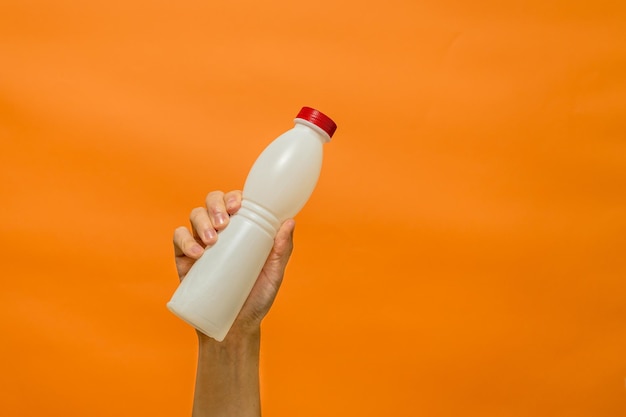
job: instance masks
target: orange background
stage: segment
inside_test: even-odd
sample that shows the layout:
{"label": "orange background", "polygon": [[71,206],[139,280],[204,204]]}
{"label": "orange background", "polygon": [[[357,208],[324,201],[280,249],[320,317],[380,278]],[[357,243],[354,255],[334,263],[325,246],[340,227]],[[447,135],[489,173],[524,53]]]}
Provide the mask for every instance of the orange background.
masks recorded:
{"label": "orange background", "polygon": [[626,2],[604,0],[590,2],[465,0],[360,2],[271,2],[4,0],[0,3],[0,90],[2,282],[0,412],[2,416],[166,416],[190,414],[195,364],[195,334],[164,307],[177,285],[172,257],[171,235],[210,190],[240,188],[254,159],[273,138],[289,128],[300,106],[315,106],[335,119],[340,129],[326,149],[323,173],[313,197],[297,218],[296,248],[283,289],[264,325],[262,347],[262,402],[267,416],[617,416],[625,414],[626,340]]}

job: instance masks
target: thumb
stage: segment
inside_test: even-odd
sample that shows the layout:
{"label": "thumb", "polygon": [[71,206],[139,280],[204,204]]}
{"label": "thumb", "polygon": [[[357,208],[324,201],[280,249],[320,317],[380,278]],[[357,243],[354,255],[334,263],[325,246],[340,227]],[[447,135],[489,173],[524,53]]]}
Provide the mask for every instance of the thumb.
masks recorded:
{"label": "thumb", "polygon": [[293,238],[295,227],[295,220],[291,219],[287,219],[281,226],[278,231],[274,241],[274,245],[268,259],[271,263],[276,263],[283,269],[285,268],[293,249]]}

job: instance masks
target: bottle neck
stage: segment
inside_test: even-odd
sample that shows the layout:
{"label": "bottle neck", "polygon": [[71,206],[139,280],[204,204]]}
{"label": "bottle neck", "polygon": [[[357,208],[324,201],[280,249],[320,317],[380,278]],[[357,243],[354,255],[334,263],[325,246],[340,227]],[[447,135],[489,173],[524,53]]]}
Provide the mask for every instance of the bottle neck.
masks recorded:
{"label": "bottle neck", "polygon": [[330,137],[325,131],[316,125],[306,120],[298,118],[297,118],[293,121],[296,123],[296,127],[300,126],[304,126],[311,129],[312,130],[319,136],[323,143],[325,143],[329,142],[331,138]]}

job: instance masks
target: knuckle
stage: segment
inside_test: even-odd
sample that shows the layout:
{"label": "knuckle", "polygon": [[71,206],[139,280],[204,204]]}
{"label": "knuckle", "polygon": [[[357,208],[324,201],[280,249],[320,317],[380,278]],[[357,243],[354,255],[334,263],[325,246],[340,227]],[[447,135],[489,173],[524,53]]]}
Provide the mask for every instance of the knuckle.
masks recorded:
{"label": "knuckle", "polygon": [[234,197],[235,198],[240,199],[242,195],[242,191],[238,190],[232,190],[225,194],[225,199]]}
{"label": "knuckle", "polygon": [[219,196],[224,194],[224,192],[220,190],[214,190],[208,193],[209,198],[211,196]]}
{"label": "knuckle", "polygon": [[197,207],[193,209],[192,209],[189,217],[192,221],[200,215],[201,215],[204,210],[205,212],[205,209],[201,207]]}
{"label": "knuckle", "polygon": [[174,239],[179,238],[187,231],[187,228],[183,226],[178,226],[174,231],[174,236],[173,234]]}
{"label": "knuckle", "polygon": [[216,201],[212,201],[207,207],[210,213],[213,214],[221,213],[225,211],[223,202]]}
{"label": "knuckle", "polygon": [[188,233],[188,229],[187,228],[183,226],[179,226],[174,230],[173,239],[172,237],[173,243],[174,245],[180,247],[182,250],[182,246],[184,242],[184,238],[187,233]]}
{"label": "knuckle", "polygon": [[220,190],[216,190],[208,193],[205,200],[207,201],[207,203],[210,201],[223,198],[224,192]]}
{"label": "knuckle", "polygon": [[206,200],[206,206],[209,212],[213,214],[216,213],[223,212],[224,200],[224,193],[221,191],[214,191],[209,193]]}

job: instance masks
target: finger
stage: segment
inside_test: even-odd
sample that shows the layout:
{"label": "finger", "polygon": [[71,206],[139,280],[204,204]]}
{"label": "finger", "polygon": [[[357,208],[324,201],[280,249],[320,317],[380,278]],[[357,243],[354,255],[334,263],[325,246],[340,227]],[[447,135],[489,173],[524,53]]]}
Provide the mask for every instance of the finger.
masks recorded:
{"label": "finger", "polygon": [[218,231],[224,229],[227,225],[229,221],[229,216],[226,207],[224,199],[224,193],[221,191],[213,191],[208,194],[206,198],[206,206],[208,211],[208,215],[214,229]]}
{"label": "finger", "polygon": [[198,242],[194,238],[189,230],[185,227],[180,226],[175,230],[173,238],[174,249],[176,257],[186,256],[194,259],[198,259],[202,254],[204,250]]}
{"label": "finger", "polygon": [[226,209],[228,214],[231,215],[235,214],[241,206],[242,198],[242,192],[239,190],[235,190],[229,192],[224,195],[224,200]]}
{"label": "finger", "polygon": [[190,220],[194,237],[197,237],[205,246],[214,244],[217,239],[217,233],[210,219],[206,208],[198,207],[192,210],[190,214]]}
{"label": "finger", "polygon": [[287,219],[281,226],[276,236],[273,249],[274,254],[277,258],[281,259],[281,263],[285,266],[293,250],[293,238],[295,227],[295,220],[291,219]]}

